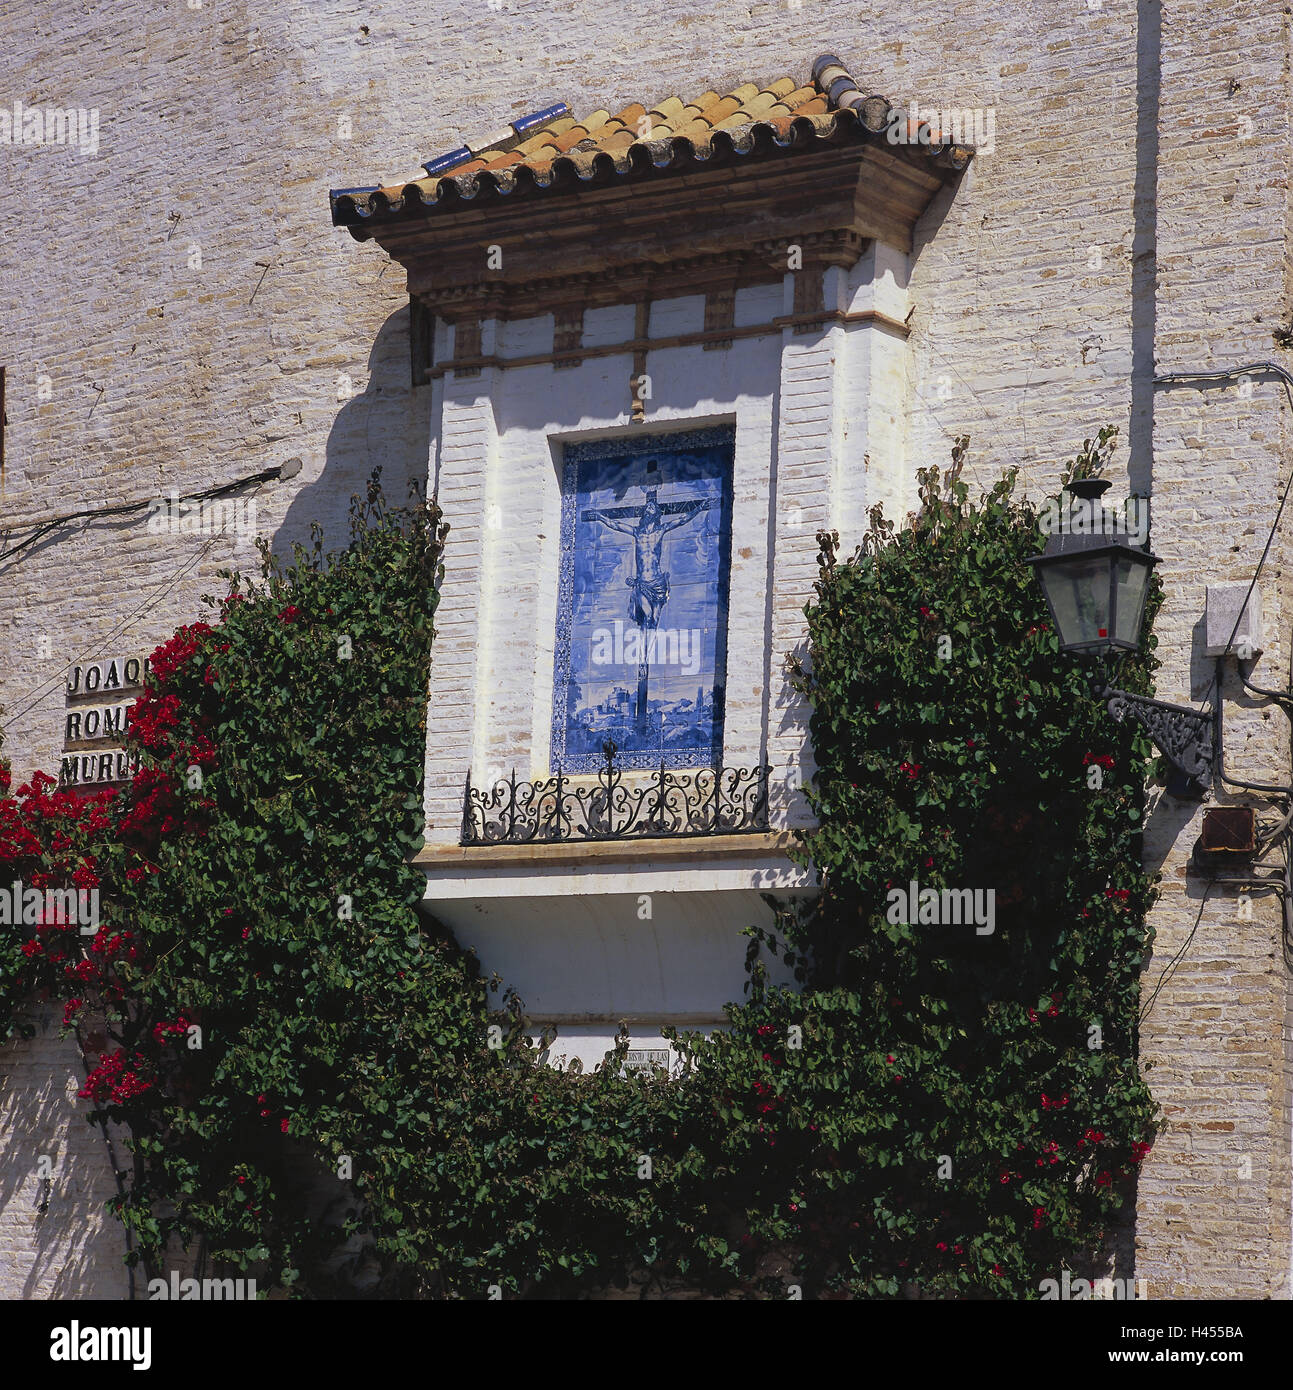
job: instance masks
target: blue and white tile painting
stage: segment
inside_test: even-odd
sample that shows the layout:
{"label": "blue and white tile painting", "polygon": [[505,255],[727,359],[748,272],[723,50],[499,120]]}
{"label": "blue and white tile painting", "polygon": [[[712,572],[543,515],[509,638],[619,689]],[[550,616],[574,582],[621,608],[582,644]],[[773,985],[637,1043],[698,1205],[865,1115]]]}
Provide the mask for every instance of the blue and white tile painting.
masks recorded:
{"label": "blue and white tile painting", "polygon": [[603,743],[614,740],[619,766],[711,767],[721,762],[731,520],[734,431],[729,427],[566,445],[563,462],[562,547],[557,626],[552,765],[568,772],[591,772],[604,762]]}

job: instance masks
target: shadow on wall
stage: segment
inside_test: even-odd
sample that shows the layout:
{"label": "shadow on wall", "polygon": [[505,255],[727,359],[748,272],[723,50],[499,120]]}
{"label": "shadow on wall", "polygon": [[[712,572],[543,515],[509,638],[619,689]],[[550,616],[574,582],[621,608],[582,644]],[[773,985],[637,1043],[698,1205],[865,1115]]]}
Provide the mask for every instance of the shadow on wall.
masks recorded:
{"label": "shadow on wall", "polygon": [[[349,381],[340,373],[334,379],[340,405],[329,433],[323,468],[295,494],[272,540],[272,552],[290,562],[293,542],[311,545],[311,525],[316,521],[323,527],[325,550],[343,549],[349,539],[348,513],[351,496],[364,492],[374,467],[380,466],[383,491],[389,506],[404,506],[410,501],[410,480],[426,486],[430,438],[431,387],[411,387],[408,309],[407,305],[388,319],[376,336],[368,361],[368,378],[361,393],[350,395]],[[304,472],[311,473],[311,460],[306,459]]]}
{"label": "shadow on wall", "polygon": [[[125,1239],[123,1228],[103,1207],[115,1190],[112,1167],[101,1129],[85,1124],[86,1104],[75,1096],[84,1079],[74,1039],[58,1040],[58,1017],[48,1009],[30,1017],[38,1030],[33,1038],[11,1041],[0,1049],[0,1298],[94,1298],[125,1299],[130,1296],[129,1274],[123,1262]],[[114,1132],[113,1143],[118,1163],[126,1156],[122,1135]],[[41,1156],[51,1159],[49,1188],[41,1177]],[[136,1278],[135,1297],[144,1297],[144,1289]]]}

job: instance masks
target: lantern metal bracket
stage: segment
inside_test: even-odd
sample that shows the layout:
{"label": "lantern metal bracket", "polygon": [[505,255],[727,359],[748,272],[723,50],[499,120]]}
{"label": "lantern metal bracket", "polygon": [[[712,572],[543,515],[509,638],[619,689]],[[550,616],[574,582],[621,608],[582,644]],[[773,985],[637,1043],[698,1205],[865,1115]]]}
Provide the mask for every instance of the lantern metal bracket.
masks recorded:
{"label": "lantern metal bracket", "polygon": [[1140,723],[1183,781],[1181,788],[1168,788],[1177,794],[1201,798],[1212,782],[1215,752],[1214,729],[1216,718],[1215,710],[1176,705],[1106,686],[1101,692],[1101,698],[1106,701],[1109,714],[1120,723],[1129,715]]}

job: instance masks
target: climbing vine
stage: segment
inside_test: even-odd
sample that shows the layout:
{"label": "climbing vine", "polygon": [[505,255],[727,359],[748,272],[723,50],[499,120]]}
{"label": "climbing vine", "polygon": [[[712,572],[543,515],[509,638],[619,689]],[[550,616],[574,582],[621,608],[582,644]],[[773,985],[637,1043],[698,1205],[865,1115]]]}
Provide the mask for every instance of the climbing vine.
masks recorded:
{"label": "climbing vine", "polygon": [[[749,1297],[1037,1296],[1040,1281],[1099,1260],[1153,1136],[1154,1109],[1136,1062],[1135,1006],[1154,886],[1139,864],[1142,793],[1152,749],[1140,732],[1110,722],[1078,663],[1061,656],[1025,559],[1040,547],[1038,517],[1007,476],[976,504],[960,477],[966,441],[958,441],[951,470],[920,473],[920,508],[901,529],[874,511],[865,544],[847,558],[824,532],[804,658],[790,674],[809,704],[817,772],[806,793],[817,821],[796,852],[820,877],[818,896],[778,907],[775,928],[750,928],[747,994],[712,1038],[676,1033],[682,1076],[624,1074],[625,1034],[605,1065],[589,1076],[549,1065],[514,999],[419,908],[424,711],[444,536],[434,508],[388,509],[375,482],[353,508],[350,547],[326,554],[321,537],[282,566],[266,552],[259,582],[230,574],[230,592],[156,651],[129,732],[143,765],[126,792],[84,799],[37,778],[0,802],[0,861],[11,875],[103,886],[105,921],[90,936],[61,923],[0,926],[0,1004],[7,1027],[32,994],[59,999],[92,1064],[82,1097],[129,1132],[130,1181],[110,1206],[131,1232],[131,1259],[156,1272],[177,1247],[201,1244],[215,1264],[315,1298],[353,1289],[419,1297],[578,1296],[619,1286]],[[1148,693],[1154,638],[1147,636],[1119,683]],[[926,890],[970,905],[955,925],[916,910]],[[771,984],[771,954],[796,970],[797,988]],[[895,895],[914,886],[912,911],[894,912]]]}

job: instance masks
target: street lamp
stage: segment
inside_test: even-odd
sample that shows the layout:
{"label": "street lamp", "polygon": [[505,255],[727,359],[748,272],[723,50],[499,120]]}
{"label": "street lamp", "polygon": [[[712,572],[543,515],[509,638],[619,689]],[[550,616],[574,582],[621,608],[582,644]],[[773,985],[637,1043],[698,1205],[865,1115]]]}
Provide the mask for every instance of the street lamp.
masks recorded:
{"label": "street lamp", "polygon": [[[1130,541],[1112,513],[1106,513],[1098,501],[1110,482],[1103,479],[1073,480],[1068,489],[1080,502],[1078,527],[1052,532],[1042,554],[1029,559],[1044,593],[1062,650],[1097,659],[1139,648],[1150,573],[1158,558]],[[1101,678],[1097,687],[1112,716],[1120,721],[1130,714],[1143,725],[1178,774],[1169,787],[1176,795],[1201,796],[1212,779],[1214,712],[1174,705],[1115,689]]]}

